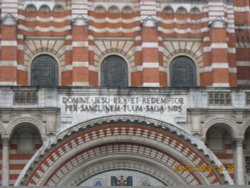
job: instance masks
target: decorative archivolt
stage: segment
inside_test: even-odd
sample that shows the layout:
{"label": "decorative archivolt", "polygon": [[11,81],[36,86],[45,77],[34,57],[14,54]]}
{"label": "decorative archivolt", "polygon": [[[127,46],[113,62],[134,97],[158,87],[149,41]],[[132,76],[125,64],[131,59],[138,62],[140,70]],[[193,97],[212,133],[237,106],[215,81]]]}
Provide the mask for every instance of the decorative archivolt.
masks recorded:
{"label": "decorative archivolt", "polygon": [[170,62],[171,59],[175,56],[179,54],[186,54],[187,56],[191,56],[196,62],[199,67],[202,67],[203,65],[202,60],[203,54],[202,49],[201,42],[191,41],[164,41],[163,43],[163,47],[164,61],[166,64],[166,66],[168,66]]}
{"label": "decorative archivolt", "polygon": [[56,58],[59,62],[57,63],[63,64],[65,60],[65,50],[64,41],[62,40],[27,40],[24,47],[24,57],[26,65],[28,66],[29,64],[33,59],[33,58],[39,54],[45,53],[50,54],[56,57]]}
{"label": "decorative archivolt", "polygon": [[95,41],[95,45],[94,49],[95,55],[94,61],[95,65],[99,66],[104,57],[108,54],[118,54],[122,55],[129,64],[133,64],[134,62],[134,43],[133,41],[125,40],[98,40],[100,41]]}

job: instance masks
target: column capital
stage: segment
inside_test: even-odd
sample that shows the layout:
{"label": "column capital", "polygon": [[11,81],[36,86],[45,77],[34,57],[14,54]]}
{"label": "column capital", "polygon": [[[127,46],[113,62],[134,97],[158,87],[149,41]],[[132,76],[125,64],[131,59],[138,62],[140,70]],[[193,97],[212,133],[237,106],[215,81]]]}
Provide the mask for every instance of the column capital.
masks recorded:
{"label": "column capital", "polygon": [[156,29],[157,25],[157,21],[151,16],[149,17],[148,17],[143,20],[142,27],[155,27]]}
{"label": "column capital", "polygon": [[226,28],[227,26],[227,22],[225,20],[221,19],[214,19],[216,20],[212,20],[209,24],[210,27],[213,28]]}
{"label": "column capital", "polygon": [[79,17],[74,18],[72,22],[73,26],[87,26],[88,24],[88,23],[87,19],[82,16],[77,16]]}
{"label": "column capital", "polygon": [[2,135],[1,141],[2,139],[2,145],[4,146],[8,146],[9,144],[9,136],[7,135]]}
{"label": "column capital", "polygon": [[236,144],[237,145],[242,145],[244,140],[244,138],[235,138],[234,141]]}
{"label": "column capital", "polygon": [[17,24],[17,20],[12,14],[8,14],[5,16],[4,17],[2,21],[2,24],[5,25],[12,26],[16,26]]}

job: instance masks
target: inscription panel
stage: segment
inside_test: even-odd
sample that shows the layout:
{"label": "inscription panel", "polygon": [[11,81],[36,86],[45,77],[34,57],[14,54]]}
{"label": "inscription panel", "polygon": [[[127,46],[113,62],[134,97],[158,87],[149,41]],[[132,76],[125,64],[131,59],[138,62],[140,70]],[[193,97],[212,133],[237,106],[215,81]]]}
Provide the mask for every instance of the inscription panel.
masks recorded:
{"label": "inscription panel", "polygon": [[146,97],[134,96],[77,96],[64,96],[60,99],[63,105],[63,113],[79,113],[83,112],[100,113],[100,112],[105,113],[116,112],[120,113],[121,112],[137,112],[166,113],[182,113],[185,109],[185,97],[181,96],[166,97],[158,96],[152,97],[144,96]]}
{"label": "inscription panel", "polygon": [[90,95],[86,96],[66,95],[61,95],[59,99],[60,106],[61,110],[61,117],[63,121],[62,123],[63,129],[82,122],[92,119],[105,116],[116,115],[132,115],[145,116],[162,120],[167,122],[176,124],[177,121],[186,121],[187,97],[186,95],[150,95],[146,96],[134,95],[113,95],[109,96],[105,95]]}

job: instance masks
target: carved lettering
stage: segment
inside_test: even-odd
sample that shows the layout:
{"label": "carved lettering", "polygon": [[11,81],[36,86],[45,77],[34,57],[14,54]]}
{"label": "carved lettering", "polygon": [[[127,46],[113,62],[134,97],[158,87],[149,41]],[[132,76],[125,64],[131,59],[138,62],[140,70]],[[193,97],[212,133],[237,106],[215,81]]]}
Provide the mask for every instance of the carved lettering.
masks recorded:
{"label": "carved lettering", "polygon": [[182,113],[185,105],[185,98],[178,96],[148,96],[144,97],[136,96],[63,96],[61,99],[63,104],[65,108],[65,113],[88,112],[98,113],[102,112],[107,113],[114,112],[127,113],[125,112],[158,113]]}

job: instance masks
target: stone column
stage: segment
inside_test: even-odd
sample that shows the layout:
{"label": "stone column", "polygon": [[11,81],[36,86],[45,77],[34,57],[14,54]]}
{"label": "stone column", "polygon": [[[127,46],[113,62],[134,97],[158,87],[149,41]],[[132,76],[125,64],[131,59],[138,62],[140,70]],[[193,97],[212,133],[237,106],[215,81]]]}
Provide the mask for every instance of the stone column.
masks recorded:
{"label": "stone column", "polygon": [[2,186],[9,186],[9,139],[7,138],[2,138]]}
{"label": "stone column", "polygon": [[236,167],[235,167],[237,178],[236,178],[238,186],[239,185],[244,185],[245,183],[245,172],[244,161],[243,144],[243,139],[236,139]]}

